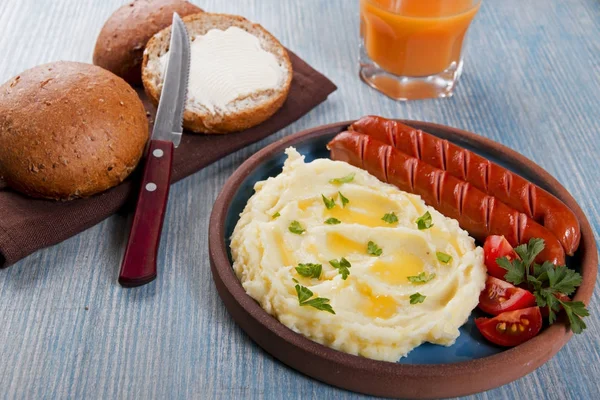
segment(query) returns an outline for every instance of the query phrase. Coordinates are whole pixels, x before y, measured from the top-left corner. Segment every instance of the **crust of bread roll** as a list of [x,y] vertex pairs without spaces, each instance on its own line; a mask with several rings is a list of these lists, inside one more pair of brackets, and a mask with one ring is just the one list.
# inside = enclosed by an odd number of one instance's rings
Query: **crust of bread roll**
[[185,0],[134,0],[116,10],[105,23],[97,39],[93,56],[93,63],[114,73],[133,85],[141,85],[141,67],[144,49],[148,41],[154,34],[171,25],[173,12],[177,12],[181,17],[203,11],[199,8]]
[[148,138],[148,123],[144,107],[136,93],[125,81],[112,73],[94,65],[74,62],[61,61],[34,67],[11,79],[0,87],[0,174],[10,187],[32,197],[66,200],[96,194],[120,183],[134,170],[141,157]]

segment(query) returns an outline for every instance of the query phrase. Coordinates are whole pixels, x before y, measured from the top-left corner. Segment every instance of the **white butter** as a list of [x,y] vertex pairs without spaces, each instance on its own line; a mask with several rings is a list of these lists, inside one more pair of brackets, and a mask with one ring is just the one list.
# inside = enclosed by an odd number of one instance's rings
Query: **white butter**
[[[190,74],[188,88],[188,102],[192,102],[202,105],[213,113],[219,110],[224,110],[228,104],[235,100],[249,95],[255,92],[279,88],[285,76],[285,70],[279,63],[275,55],[263,49],[257,37],[237,27],[230,27],[226,30],[212,29],[204,35],[196,36],[191,44],[191,57]],[[160,66],[164,76],[169,54],[168,52],[160,57]]]

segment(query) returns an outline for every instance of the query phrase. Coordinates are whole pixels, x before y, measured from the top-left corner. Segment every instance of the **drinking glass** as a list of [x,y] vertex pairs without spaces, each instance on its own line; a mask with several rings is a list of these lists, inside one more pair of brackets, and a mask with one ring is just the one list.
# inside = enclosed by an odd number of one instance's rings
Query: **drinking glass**
[[360,77],[364,82],[393,99],[402,100],[448,97],[452,95],[463,69],[462,51],[468,29],[481,4],[481,0],[360,0]]

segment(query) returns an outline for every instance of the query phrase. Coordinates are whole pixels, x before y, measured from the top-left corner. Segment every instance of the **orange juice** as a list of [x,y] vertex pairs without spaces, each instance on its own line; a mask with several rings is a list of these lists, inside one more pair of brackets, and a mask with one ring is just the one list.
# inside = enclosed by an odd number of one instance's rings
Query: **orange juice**
[[420,77],[438,74],[460,62],[463,41],[468,28],[480,5],[480,0],[360,0],[361,32],[366,52],[370,58],[384,70],[397,76]]

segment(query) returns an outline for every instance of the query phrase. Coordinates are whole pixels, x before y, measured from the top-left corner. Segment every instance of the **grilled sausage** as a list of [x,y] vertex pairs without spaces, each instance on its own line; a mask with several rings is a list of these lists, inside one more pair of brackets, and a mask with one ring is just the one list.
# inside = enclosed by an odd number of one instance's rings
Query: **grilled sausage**
[[571,255],[577,250],[580,240],[580,229],[578,220],[572,211],[556,197],[518,175],[474,153],[435,136],[395,121],[375,116],[366,116],[351,125],[350,130],[368,135],[432,166],[446,171],[451,175],[472,185],[540,223],[555,235],[559,240],[567,254]]
[[523,213],[520,213],[492,196],[488,195],[472,185],[451,175],[446,171],[434,167],[370,136],[356,132],[341,132],[328,145],[332,159],[346,162],[366,170],[379,179],[394,185],[404,191],[420,195],[427,204],[435,208],[443,214],[458,221],[460,226],[482,243],[488,235],[504,235],[511,245],[515,246],[527,242],[532,238],[542,238],[545,242],[545,248],[538,258],[538,262],[547,260],[560,265],[564,265],[565,255],[563,248],[557,238],[548,230]]

